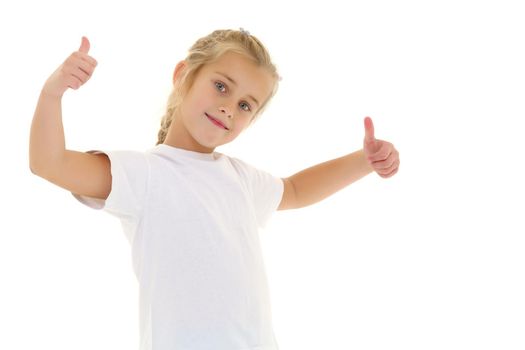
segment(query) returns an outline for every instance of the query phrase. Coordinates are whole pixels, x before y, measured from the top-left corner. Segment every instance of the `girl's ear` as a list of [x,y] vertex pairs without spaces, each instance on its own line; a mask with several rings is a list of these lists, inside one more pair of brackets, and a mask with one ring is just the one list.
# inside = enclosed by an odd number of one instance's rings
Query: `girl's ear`
[[173,82],[175,82],[177,78],[179,78],[180,77],[182,72],[186,66],[186,62],[183,60],[178,63],[174,71],[173,78]]

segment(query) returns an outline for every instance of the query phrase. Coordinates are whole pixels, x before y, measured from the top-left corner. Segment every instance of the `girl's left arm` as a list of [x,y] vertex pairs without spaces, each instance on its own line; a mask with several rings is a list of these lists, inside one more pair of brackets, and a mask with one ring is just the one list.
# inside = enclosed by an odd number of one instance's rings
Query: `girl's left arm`
[[335,193],[374,171],[384,178],[388,178],[397,173],[400,164],[399,153],[391,143],[386,141],[375,139],[372,120],[368,117],[364,120],[365,128],[365,136],[362,149],[341,157],[321,163],[301,171],[288,178],[285,182],[285,187],[289,186],[288,191],[294,193],[285,198],[293,203],[281,203],[280,208],[285,209],[292,209],[304,207],[318,202]]

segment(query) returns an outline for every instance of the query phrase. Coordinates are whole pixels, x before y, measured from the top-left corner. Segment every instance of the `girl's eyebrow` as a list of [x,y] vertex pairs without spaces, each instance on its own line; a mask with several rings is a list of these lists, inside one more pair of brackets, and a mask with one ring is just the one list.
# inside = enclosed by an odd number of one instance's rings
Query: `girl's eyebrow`
[[[237,84],[232,78],[225,74],[220,72],[215,72],[215,73],[223,76],[224,77],[236,86],[237,86]],[[248,97],[252,99],[257,105],[258,107],[259,105],[259,104],[258,100],[253,97],[252,95],[248,95]]]

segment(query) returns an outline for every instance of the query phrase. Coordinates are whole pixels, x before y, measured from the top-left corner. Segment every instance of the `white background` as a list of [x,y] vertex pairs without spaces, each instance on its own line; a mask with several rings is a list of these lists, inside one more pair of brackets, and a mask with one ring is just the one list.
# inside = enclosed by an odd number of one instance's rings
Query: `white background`
[[275,213],[267,228],[261,234],[270,285],[276,334],[281,350],[312,349],[525,349],[525,245],[523,163],[525,148],[523,120],[525,116],[525,12],[513,1],[370,1],[345,4],[328,0],[315,2],[195,1],[143,2],[14,1],[0,5],[0,136],[2,201],[0,247],[0,349],[138,349],[138,286],[132,271],[129,247],[116,217],[82,206],[70,193],[30,173],[28,162],[29,129],[40,90],[47,77],[80,45],[82,34],[91,40],[91,54],[99,63],[91,80],[79,90],[67,90],[62,103],[67,148],[82,151],[93,149],[147,149],[154,146],[175,66],[195,40],[215,29],[244,27],[266,44],[283,77],[279,92],[259,121],[232,143],[216,149],[282,177],[361,148],[364,134],[363,117],[372,116],[377,138],[391,141],[401,153],[400,173],[388,180],[372,174],[312,207]]

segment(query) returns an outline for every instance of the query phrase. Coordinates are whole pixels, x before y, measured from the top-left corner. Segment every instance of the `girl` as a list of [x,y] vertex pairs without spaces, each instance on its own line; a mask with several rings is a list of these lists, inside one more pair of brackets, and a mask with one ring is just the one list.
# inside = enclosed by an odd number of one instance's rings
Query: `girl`
[[257,230],[264,226],[274,211],[304,207],[323,199],[373,171],[385,178],[397,173],[400,157],[391,143],[375,139],[371,118],[365,118],[365,136],[363,149],[309,168],[290,177],[281,179],[237,159],[215,151],[215,147],[231,142],[256,120],[277,90],[279,77],[266,49],[256,37],[242,30],[218,30],[198,40],[190,49],[187,57],[176,65],[173,76],[173,90],[168,99],[166,114],[163,116],[156,146],[144,152],[130,151],[97,151],[79,152],[66,149],[61,118],[61,98],[68,88],[77,89],[90,79],[98,62],[88,55],[90,44],[84,36],[79,51],[72,53],[46,81],[41,92],[31,127],[30,144],[30,168],[33,173],[71,192],[81,202],[95,209],[103,209],[121,220],[124,232],[131,245],[134,272],[139,282],[140,349],[169,350],[179,349],[274,350],[278,348],[273,332],[269,295]]

